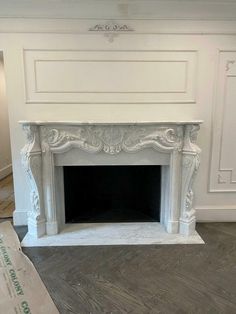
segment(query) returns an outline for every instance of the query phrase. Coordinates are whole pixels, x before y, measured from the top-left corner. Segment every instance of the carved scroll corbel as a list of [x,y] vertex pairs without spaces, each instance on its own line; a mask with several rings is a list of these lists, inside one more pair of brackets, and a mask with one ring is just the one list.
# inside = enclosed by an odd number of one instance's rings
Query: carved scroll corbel
[[31,210],[28,213],[28,221],[29,233],[38,237],[45,233],[45,221],[43,205],[42,184],[42,170],[41,172],[42,163],[40,143],[38,128],[38,126],[32,125],[23,125],[23,129],[26,133],[27,139],[27,143],[24,147],[21,152],[22,158],[22,163],[27,175],[28,180],[30,189]]
[[[184,223],[187,229],[190,228],[190,224],[193,223],[195,227],[195,211],[193,207],[193,197],[194,195],[192,187],[200,164],[200,155],[201,149],[196,145],[197,133],[200,128],[199,125],[187,125],[185,127],[184,142],[182,154],[182,187],[181,216],[180,220]],[[194,230],[194,228],[191,229]]]

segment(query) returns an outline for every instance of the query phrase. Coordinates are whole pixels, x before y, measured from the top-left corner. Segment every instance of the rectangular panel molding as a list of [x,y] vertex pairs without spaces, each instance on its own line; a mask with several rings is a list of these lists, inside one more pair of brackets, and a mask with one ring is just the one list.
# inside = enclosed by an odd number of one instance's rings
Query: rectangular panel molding
[[213,132],[212,149],[211,160],[210,183],[210,192],[236,192],[236,146],[235,142],[236,126],[235,122],[236,112],[235,100],[236,98],[236,51],[220,51],[219,56],[219,61],[217,85],[215,99],[215,108],[213,120]]
[[100,103],[104,104],[121,103],[154,103],[195,103],[195,93],[197,52],[195,51],[121,51],[96,51],[64,50],[24,50],[25,77],[26,103],[76,103],[87,104]]

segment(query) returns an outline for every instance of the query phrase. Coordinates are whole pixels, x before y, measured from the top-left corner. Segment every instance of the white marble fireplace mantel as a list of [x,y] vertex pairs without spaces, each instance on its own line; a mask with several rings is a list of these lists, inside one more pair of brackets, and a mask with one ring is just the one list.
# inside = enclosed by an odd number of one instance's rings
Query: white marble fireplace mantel
[[22,161],[30,182],[31,208],[28,215],[28,235],[38,238],[44,235],[55,235],[65,227],[64,209],[63,166],[68,165],[124,164],[154,164],[162,166],[161,191],[161,223],[168,233],[178,233],[191,236],[195,231],[195,211],[193,207],[193,194],[192,185],[199,166],[199,158],[200,150],[196,143],[197,135],[202,121],[195,120],[191,121],[173,121],[109,123],[66,121],[20,121],[27,136],[27,143],[22,150]]

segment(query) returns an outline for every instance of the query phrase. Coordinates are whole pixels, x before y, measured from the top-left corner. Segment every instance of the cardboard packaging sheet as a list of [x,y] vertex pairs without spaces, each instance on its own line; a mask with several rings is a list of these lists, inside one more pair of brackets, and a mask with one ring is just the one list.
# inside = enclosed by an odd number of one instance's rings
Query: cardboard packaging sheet
[[19,240],[10,222],[7,221],[0,224],[0,296],[1,294],[0,303],[0,314],[11,314],[59,314],[59,313],[48,292],[34,266],[27,256],[22,252]]

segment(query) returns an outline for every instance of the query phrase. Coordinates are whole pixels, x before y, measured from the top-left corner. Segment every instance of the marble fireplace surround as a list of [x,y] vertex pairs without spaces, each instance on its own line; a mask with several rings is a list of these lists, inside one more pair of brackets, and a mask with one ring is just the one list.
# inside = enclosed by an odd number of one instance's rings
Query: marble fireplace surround
[[161,218],[160,223],[168,233],[189,236],[195,234],[195,211],[193,207],[193,194],[192,185],[199,166],[199,160],[200,148],[196,145],[197,134],[202,121],[161,121],[157,122],[117,123],[76,122],[60,121],[20,121],[27,136],[27,142],[22,151],[22,161],[27,174],[30,186],[31,202],[31,208],[28,214],[28,237],[39,238],[45,235],[56,235],[65,229],[63,173],[63,166],[76,165],[162,165],[161,198]]

